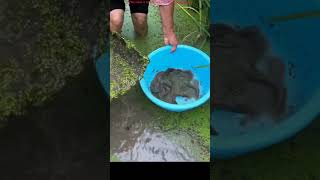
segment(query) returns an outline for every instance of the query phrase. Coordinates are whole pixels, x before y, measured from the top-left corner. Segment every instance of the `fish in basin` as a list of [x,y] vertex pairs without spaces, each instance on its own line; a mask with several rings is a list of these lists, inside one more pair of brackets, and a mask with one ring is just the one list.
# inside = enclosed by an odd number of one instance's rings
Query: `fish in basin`
[[251,26],[242,28],[224,24],[212,24],[211,29],[213,35],[211,41],[211,48],[213,56],[213,70],[211,74],[211,78],[213,87],[213,107],[216,109],[221,109],[233,112],[244,113],[249,117],[246,121],[260,115],[269,115],[274,119],[279,119],[286,111],[286,102],[285,73],[285,64],[277,57],[272,55],[269,44],[263,34],[258,27]]
[[157,98],[163,101],[173,104],[177,104],[176,99],[178,97],[184,97],[190,99],[198,99],[200,94],[199,89],[199,83],[198,81],[194,79],[194,77],[193,73],[189,70],[185,70],[170,68],[169,67],[166,71],[162,71],[157,74],[153,80],[150,87],[151,91],[152,94]]

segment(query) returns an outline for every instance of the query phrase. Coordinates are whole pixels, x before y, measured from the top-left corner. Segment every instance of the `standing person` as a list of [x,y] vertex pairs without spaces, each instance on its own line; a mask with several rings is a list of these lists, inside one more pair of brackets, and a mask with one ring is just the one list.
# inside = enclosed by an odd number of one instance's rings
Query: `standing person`
[[[173,18],[174,10],[174,0],[151,0],[152,4],[153,3],[159,6],[159,9],[161,18],[164,42],[167,45],[171,45],[172,47],[171,52],[174,52],[176,50],[178,43],[174,29],[174,22]],[[129,4],[130,8],[131,16],[134,27],[135,32],[140,36],[146,36],[148,29],[147,18],[149,2],[150,0],[129,0]],[[124,0],[111,0],[110,7],[111,5],[110,12],[110,32],[121,32],[123,24],[124,18],[125,4]]]

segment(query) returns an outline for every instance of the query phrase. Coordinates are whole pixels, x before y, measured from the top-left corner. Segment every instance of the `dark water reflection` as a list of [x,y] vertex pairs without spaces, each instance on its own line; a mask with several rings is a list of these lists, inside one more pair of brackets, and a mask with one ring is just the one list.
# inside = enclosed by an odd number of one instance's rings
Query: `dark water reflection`
[[50,102],[44,106],[30,109],[25,117],[17,117],[10,119],[8,127],[0,129],[0,172],[1,180],[27,179],[38,180],[42,179],[56,180],[107,179],[107,170],[106,163],[108,148],[107,117],[109,117],[108,110],[108,100],[98,80],[93,63],[88,63],[82,73],[75,80],[70,80],[66,87]]

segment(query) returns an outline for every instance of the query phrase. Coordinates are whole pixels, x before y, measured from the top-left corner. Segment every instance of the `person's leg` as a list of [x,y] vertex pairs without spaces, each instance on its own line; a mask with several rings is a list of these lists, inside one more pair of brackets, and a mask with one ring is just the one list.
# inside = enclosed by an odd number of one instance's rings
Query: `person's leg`
[[144,36],[146,35],[148,30],[147,19],[147,14],[141,13],[133,13],[131,16],[135,31],[139,36]]
[[135,4],[135,0],[131,0],[129,6],[130,4],[130,9],[132,20],[134,27],[135,32],[140,36],[144,36],[146,35],[148,30],[147,17],[148,12],[149,0],[137,0]]
[[111,0],[110,5],[110,31],[113,32],[121,32],[122,27],[123,25],[124,17],[125,5],[124,0]]

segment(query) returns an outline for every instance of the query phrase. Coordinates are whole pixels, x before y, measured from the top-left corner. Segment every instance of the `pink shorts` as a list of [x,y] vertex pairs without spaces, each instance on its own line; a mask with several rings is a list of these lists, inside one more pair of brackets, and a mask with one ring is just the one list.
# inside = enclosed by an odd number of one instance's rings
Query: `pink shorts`
[[157,5],[167,5],[171,4],[174,0],[151,0],[150,2]]

